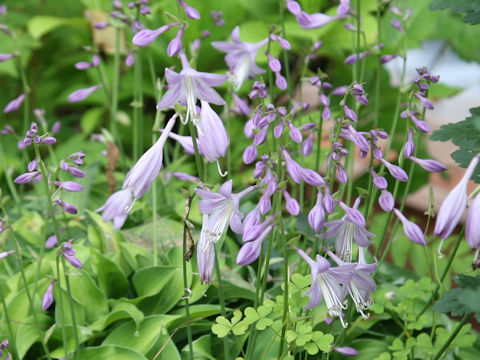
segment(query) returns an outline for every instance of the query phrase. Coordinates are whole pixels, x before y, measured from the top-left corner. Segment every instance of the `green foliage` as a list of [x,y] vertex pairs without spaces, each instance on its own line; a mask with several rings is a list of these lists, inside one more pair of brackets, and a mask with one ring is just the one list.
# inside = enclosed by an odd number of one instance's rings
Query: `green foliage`
[[[445,125],[431,135],[431,139],[437,141],[446,141],[450,140],[460,148],[450,155],[460,166],[466,168],[471,160],[477,153],[480,148],[480,107],[470,109],[471,116],[462,121]],[[477,167],[472,178],[476,183],[480,183],[480,169]]]
[[454,12],[460,12],[465,13],[463,21],[472,25],[480,23],[480,0],[433,0],[430,5],[430,10],[440,10],[449,9]]

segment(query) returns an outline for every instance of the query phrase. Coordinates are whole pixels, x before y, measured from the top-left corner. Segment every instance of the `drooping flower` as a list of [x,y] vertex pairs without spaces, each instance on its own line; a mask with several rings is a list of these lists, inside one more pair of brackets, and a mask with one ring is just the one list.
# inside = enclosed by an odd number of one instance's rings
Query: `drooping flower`
[[82,267],[82,264],[80,260],[76,257],[75,258],[76,250],[72,248],[72,243],[70,242],[65,242],[63,245],[62,256],[69,261],[71,265],[79,269],[83,268]]
[[419,226],[413,222],[408,220],[398,209],[394,208],[393,210],[396,216],[401,220],[403,227],[404,232],[407,237],[412,241],[419,244],[424,245],[428,244],[427,243],[424,235],[423,232]]
[[84,100],[94,92],[103,87],[101,86],[103,85],[96,85],[88,88],[80,89],[79,89],[71,93],[68,97],[68,101],[72,103],[77,102],[83,101]]
[[212,74],[203,72],[199,72],[191,67],[184,53],[180,53],[180,57],[183,68],[181,72],[177,73],[169,69],[165,69],[165,75],[169,88],[163,97],[157,105],[157,109],[161,110],[169,107],[178,102],[187,108],[187,112],[186,123],[190,118],[196,125],[199,117],[196,111],[196,104],[197,100],[201,100],[218,105],[224,105],[225,101],[212,87],[220,85],[226,81],[228,77],[227,75]]
[[135,34],[135,35],[132,40],[132,43],[137,46],[142,47],[150,45],[159,35],[169,30],[174,24],[166,24],[159,28],[154,30],[146,29],[144,29]]
[[220,42],[212,42],[213,47],[223,52],[226,52],[225,60],[232,74],[232,80],[235,90],[238,90],[249,75],[255,75],[265,72],[265,70],[257,66],[255,62],[257,54],[260,48],[264,46],[268,43],[268,38],[256,43],[241,42],[239,34],[239,28],[238,26],[233,29],[231,36],[232,42],[218,41]]
[[439,161],[431,159],[421,159],[414,156],[410,156],[409,159],[413,161],[419,165],[424,169],[427,171],[432,172],[440,172],[446,170],[447,168],[444,164]]
[[346,293],[342,289],[341,285],[349,283],[351,281],[356,264],[348,264],[332,268],[329,261],[319,255],[316,256],[316,261],[310,258],[305,252],[300,249],[296,248],[297,253],[309,264],[311,272],[312,281],[311,288],[304,294],[310,296],[309,302],[305,307],[306,310],[316,306],[324,299],[330,316],[339,318],[345,328],[347,324],[343,323],[342,311],[347,307],[342,303]]
[[222,121],[215,111],[213,111],[208,102],[201,100],[201,108],[200,119],[197,125],[198,131],[198,138],[202,145],[202,150],[203,154],[210,163],[216,161],[221,157],[225,157],[230,140],[229,136]]
[[42,298],[42,308],[43,310],[47,310],[52,304],[54,300],[53,293],[55,281],[52,281],[47,288],[47,289]]
[[191,19],[196,20],[200,19],[200,14],[197,9],[196,9],[189,5],[183,0],[179,0],[180,5],[182,6],[184,10],[186,15]]
[[467,242],[471,249],[480,248],[480,195],[476,195],[471,203],[469,208],[466,222],[465,235]]
[[214,244],[219,240],[229,224],[232,231],[242,234],[242,225],[241,220],[243,215],[239,210],[239,203],[241,198],[255,189],[255,186],[251,186],[236,194],[232,194],[232,187],[233,181],[229,180],[221,186],[218,193],[203,189],[195,189],[196,193],[203,199],[199,201],[199,208],[203,215],[203,219],[202,228],[199,241],[197,245],[197,262],[200,274],[200,281],[210,283],[213,271],[215,250]]
[[8,103],[4,109],[3,113],[8,113],[13,112],[19,109],[26,97],[26,94],[22,94],[16,98]]
[[455,228],[459,221],[465,209],[467,202],[467,186],[468,182],[480,160],[480,154],[476,154],[471,161],[464,175],[460,181],[444,200],[438,213],[438,214],[434,230],[434,235],[438,236],[443,239],[448,238]]
[[339,202],[339,205],[345,210],[346,214],[342,219],[330,221],[325,224],[328,229],[325,233],[318,235],[322,238],[328,238],[335,237],[335,242],[336,254],[343,260],[349,262],[352,260],[353,250],[353,240],[357,243],[359,247],[367,247],[373,243],[367,239],[370,237],[375,237],[375,234],[368,232],[365,227],[365,219],[358,209],[360,202],[360,198],[357,198],[352,209],[348,207],[343,202]]
[[244,243],[240,249],[237,255],[236,262],[239,265],[246,265],[250,264],[256,260],[257,260],[260,255],[261,251],[261,247],[263,242],[273,229],[275,227],[272,225],[268,225],[263,231],[260,235],[253,240],[248,242]]

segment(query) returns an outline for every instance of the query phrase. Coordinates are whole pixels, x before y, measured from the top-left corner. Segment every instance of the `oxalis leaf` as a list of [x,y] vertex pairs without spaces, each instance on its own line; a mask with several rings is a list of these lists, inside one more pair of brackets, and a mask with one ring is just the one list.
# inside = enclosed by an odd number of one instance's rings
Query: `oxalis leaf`
[[[472,159],[477,153],[480,148],[480,107],[470,109],[471,116],[462,121],[455,123],[451,123],[444,125],[438,130],[431,135],[431,139],[435,141],[446,141],[450,140],[460,148],[451,154],[452,159],[456,161],[460,166],[466,168]],[[480,184],[480,167],[477,167],[472,177],[475,182]]]
[[217,324],[212,325],[212,332],[216,334],[219,338],[227,336],[231,332],[235,335],[243,335],[247,331],[249,324],[245,321],[240,321],[242,317],[241,311],[237,310],[234,314],[230,321],[223,316],[216,317]]
[[433,0],[429,7],[430,10],[440,10],[449,9],[454,12],[460,12],[465,13],[463,20],[466,23],[472,24],[472,25],[480,23],[480,0]]

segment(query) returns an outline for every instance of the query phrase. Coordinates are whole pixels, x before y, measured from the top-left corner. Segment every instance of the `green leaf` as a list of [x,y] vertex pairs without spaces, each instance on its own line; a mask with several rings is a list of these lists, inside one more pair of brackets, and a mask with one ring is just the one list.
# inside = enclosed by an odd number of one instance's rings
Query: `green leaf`
[[[74,327],[70,325],[66,325],[65,330],[67,337],[67,353],[71,353],[75,350],[76,346],[74,335]],[[93,335],[93,329],[86,327],[77,326],[76,328],[79,339],[79,344],[83,343]],[[56,340],[51,343],[58,343],[62,344],[63,338],[63,327],[58,327],[58,326],[53,329],[50,339]],[[51,352],[51,356],[55,358],[60,358],[64,356],[65,352],[63,345],[58,347]]]
[[80,123],[83,133],[88,135],[100,125],[105,109],[102,107],[96,107],[86,110],[81,118]]
[[111,312],[107,315],[99,319],[94,323],[90,325],[91,328],[97,331],[103,330],[104,328],[118,320],[130,318],[134,320],[137,330],[144,318],[143,313],[134,305],[130,303],[119,300],[120,301],[112,301],[113,305]]
[[[40,340],[38,329],[36,328],[33,316],[30,316],[23,322],[19,325],[15,341],[19,357],[23,358],[32,345],[36,342]],[[38,314],[37,317],[39,322],[47,324],[51,322],[51,319],[47,316],[43,314]]]
[[132,280],[134,286],[137,293],[139,297],[145,297],[155,295],[159,293],[167,284],[172,278],[177,270],[177,266],[154,266],[150,267],[144,268],[136,272]]
[[329,334],[324,334],[323,332],[319,331],[315,331],[313,334],[312,339],[321,351],[326,352],[330,351],[333,343],[334,339],[333,335]]
[[117,298],[123,296],[128,286],[128,282],[123,272],[117,264],[95,250],[91,247],[90,251],[91,255],[91,261],[93,266],[96,271],[97,277],[99,284],[105,291],[107,296],[110,297]]
[[231,320],[230,321],[223,316],[216,317],[217,324],[212,325],[212,332],[216,334],[219,338],[227,336],[231,330],[234,335],[243,335],[248,328],[249,324],[245,321],[240,321],[242,317],[242,311],[236,310]]
[[[480,148],[480,128],[478,124],[480,120],[480,107],[470,109],[471,116],[462,121],[455,123],[451,123],[444,125],[438,130],[431,135],[431,139],[435,141],[446,141],[450,140],[460,148],[451,154],[451,157],[462,167],[466,168],[472,159],[477,153]],[[471,179],[480,184],[480,168],[477,167]]]
[[454,12],[460,12],[465,13],[463,21],[472,25],[480,23],[480,0],[433,0],[429,7],[430,10],[440,10],[449,9]]
[[74,360],[97,360],[104,359],[127,360],[146,360],[146,358],[142,355],[136,351],[122,346],[107,345],[105,346],[91,347],[85,348],[78,352],[74,358]]

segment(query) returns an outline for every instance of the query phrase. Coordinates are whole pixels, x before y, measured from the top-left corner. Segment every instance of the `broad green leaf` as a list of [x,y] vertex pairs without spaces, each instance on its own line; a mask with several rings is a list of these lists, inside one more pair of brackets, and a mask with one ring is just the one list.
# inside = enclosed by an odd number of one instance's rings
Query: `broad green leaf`
[[123,296],[128,286],[128,282],[124,274],[117,264],[95,250],[91,247],[90,251],[91,255],[90,259],[96,273],[99,284],[109,298],[117,298]]
[[112,345],[103,345],[96,347],[90,347],[83,349],[75,356],[74,360],[102,360],[106,359],[125,360],[146,360],[146,357],[145,357],[136,351],[132,349],[124,347],[120,345],[116,346]]
[[318,347],[321,351],[326,352],[330,351],[334,339],[333,335],[329,334],[325,334],[320,331],[315,331],[312,336],[312,340]]
[[442,10],[449,9],[454,12],[460,12],[465,13],[463,20],[466,23],[473,25],[480,23],[480,1],[476,0],[433,0],[430,5],[429,10]]
[[174,275],[179,269],[175,266],[153,266],[151,267],[143,268],[135,273],[132,279],[133,284],[137,293],[139,297],[145,297],[155,295],[159,293],[171,280]]
[[105,109],[102,107],[95,107],[85,111],[81,118],[80,123],[82,129],[84,134],[88,135],[100,125]]
[[67,25],[69,19],[50,16],[36,16],[31,19],[27,25],[28,30],[31,35],[35,38],[39,39],[44,35],[57,28],[61,26]]
[[131,243],[120,243],[121,254],[132,269],[137,270],[150,265],[153,264],[153,259],[152,252],[145,248],[139,245]]
[[19,235],[26,240],[29,244],[39,246],[43,246],[45,240],[42,237],[42,229],[44,225],[44,221],[42,217],[36,212],[32,212],[26,211],[22,217],[18,221],[14,222],[12,226],[15,233]]
[[126,319],[130,318],[134,320],[137,330],[144,318],[143,313],[133,304],[119,300],[112,302],[113,306],[111,312],[107,315],[99,319],[94,323],[89,325],[91,328],[98,331],[102,330],[114,322],[122,319]]
[[[40,341],[40,335],[34,321],[33,315],[23,321],[18,327],[15,341],[17,350],[20,358],[23,358],[26,353],[35,342]],[[38,321],[42,323],[49,324],[51,321],[50,317],[43,314],[37,314]]]
[[[198,356],[202,356],[210,360],[216,360],[216,357],[212,356],[212,352],[211,335],[204,335],[199,338],[192,343],[193,352],[196,359]],[[182,349],[182,359],[189,359],[189,349],[188,344]]]
[[[72,353],[75,349],[76,345],[74,335],[73,326],[69,325],[65,325],[65,330],[67,338],[67,353]],[[80,345],[88,339],[93,335],[93,329],[86,327],[77,326],[77,333]],[[56,340],[52,343],[63,343],[63,327],[55,327],[49,339],[50,340]],[[55,358],[60,358],[64,356],[65,352],[63,345],[51,351],[51,356]]]

